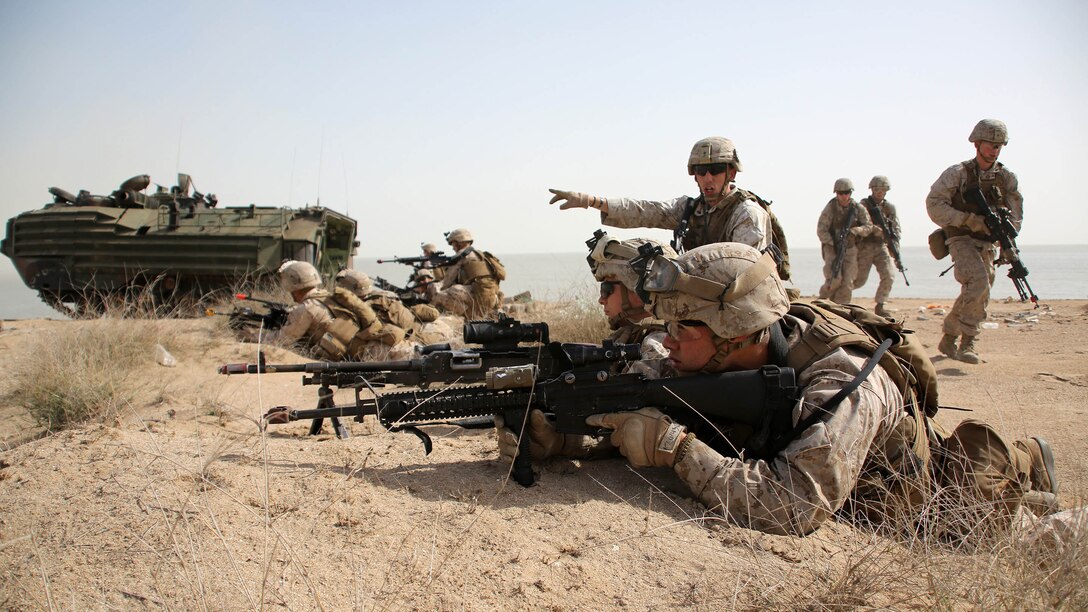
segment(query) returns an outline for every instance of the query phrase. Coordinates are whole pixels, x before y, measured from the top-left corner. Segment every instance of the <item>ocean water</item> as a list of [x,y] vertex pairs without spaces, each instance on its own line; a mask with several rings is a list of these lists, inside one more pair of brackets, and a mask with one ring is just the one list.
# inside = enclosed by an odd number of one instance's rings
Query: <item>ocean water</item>
[[[508,297],[528,290],[535,299],[552,301],[575,300],[596,301],[597,285],[589,273],[584,252],[547,254],[498,254],[507,268],[508,278],[501,287]],[[1023,246],[1021,255],[1029,270],[1028,282],[1043,303],[1048,299],[1088,299],[1088,245]],[[950,300],[958,296],[959,288],[951,272],[940,278],[940,273],[951,264],[949,259],[935,261],[926,247],[908,247],[903,250],[904,263],[910,286],[905,285],[901,274],[897,276],[891,295],[891,303],[898,297]],[[0,289],[0,319],[63,317],[41,302],[35,292],[25,287],[9,263],[0,263]],[[798,248],[791,251],[792,283],[805,296],[815,295],[822,282],[822,260],[818,248]],[[380,276],[393,283],[403,286],[411,268],[397,264],[377,264],[374,257],[357,257],[356,267],[373,276]],[[999,299],[1017,296],[1006,266],[999,269],[991,297]],[[874,268],[865,286],[855,290],[854,296],[870,298],[874,295],[879,278]]]

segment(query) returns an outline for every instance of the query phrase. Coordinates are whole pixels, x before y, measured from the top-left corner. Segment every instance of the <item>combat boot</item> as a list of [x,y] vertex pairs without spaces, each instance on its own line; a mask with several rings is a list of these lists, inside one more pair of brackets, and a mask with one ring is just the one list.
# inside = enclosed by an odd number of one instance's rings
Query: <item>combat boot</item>
[[1014,446],[1028,454],[1031,458],[1031,472],[1032,490],[1054,494],[1058,494],[1058,481],[1054,461],[1054,455],[1049,445],[1043,438],[1036,436],[1028,439],[1015,441]]
[[958,349],[956,344],[957,336],[945,333],[943,336],[938,346],[939,351],[945,355],[953,359],[958,359]]
[[964,335],[961,341],[959,353],[956,358],[961,361],[970,364],[977,364],[981,361],[979,356],[975,347],[975,342],[976,336],[972,336]]
[[875,307],[874,311],[877,315],[888,318],[892,318],[891,314],[885,307],[883,303],[877,303]]

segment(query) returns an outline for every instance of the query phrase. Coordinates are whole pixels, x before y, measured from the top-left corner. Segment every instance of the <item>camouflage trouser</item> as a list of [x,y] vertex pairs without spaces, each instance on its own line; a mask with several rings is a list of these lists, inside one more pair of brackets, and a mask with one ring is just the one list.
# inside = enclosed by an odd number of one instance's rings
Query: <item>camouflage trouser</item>
[[985,519],[998,519],[995,525],[1007,524],[1019,507],[1024,496],[1032,487],[1031,471],[1032,465],[1031,456],[1004,439],[989,425],[981,421],[969,419],[960,423],[935,453],[938,458],[935,466],[942,493],[938,500],[946,515],[940,518],[947,531],[969,533],[979,529]]
[[829,299],[837,303],[845,304],[850,303],[852,298],[853,282],[857,275],[858,267],[858,250],[856,246],[849,244],[845,250],[840,274],[832,279],[832,267],[836,254],[836,249],[831,245],[822,245],[822,251],[824,262],[823,272],[825,280],[819,291],[819,298],[824,299]]
[[975,336],[979,334],[981,324],[985,319],[991,288],[995,275],[994,263],[997,251],[993,243],[977,240],[967,236],[948,238],[947,243],[954,265],[954,277],[961,285],[961,292],[944,320],[943,333],[955,336],[962,335]]
[[859,245],[857,259],[857,274],[853,285],[855,289],[862,287],[867,281],[871,268],[875,265],[880,279],[875,296],[875,302],[879,304],[887,301],[895,278],[896,270],[893,260],[883,242],[871,242],[867,241]]
[[391,346],[379,341],[373,341],[365,343],[361,352],[359,352],[353,357],[359,361],[398,361],[410,359],[414,357],[414,349],[419,343],[405,339]]
[[454,284],[445,289],[441,289],[434,292],[430,299],[432,304],[446,311],[472,320],[489,318],[493,318],[499,304],[499,299],[496,290],[483,286],[477,287],[478,282],[471,285]]
[[[459,335],[451,325],[450,321],[457,318],[448,315],[429,323],[422,324],[414,335],[414,339],[418,340],[424,345],[459,341]],[[456,320],[455,324],[459,327],[463,325],[462,321]]]

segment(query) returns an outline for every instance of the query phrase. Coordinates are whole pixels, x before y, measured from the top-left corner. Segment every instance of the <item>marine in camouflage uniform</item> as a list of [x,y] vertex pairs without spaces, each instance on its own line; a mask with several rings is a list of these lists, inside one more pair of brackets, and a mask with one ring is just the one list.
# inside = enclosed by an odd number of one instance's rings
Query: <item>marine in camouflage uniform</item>
[[283,326],[279,329],[266,334],[260,339],[265,342],[276,342],[289,345],[303,345],[308,348],[316,346],[335,316],[323,302],[330,294],[321,287],[321,280],[316,271],[304,279],[288,279],[286,272],[291,261],[280,268],[281,284],[291,294],[296,306],[291,309]]
[[[975,517],[972,508],[1007,518],[1022,506],[1047,513],[1057,508],[1057,485],[1051,448],[1039,437],[1008,443],[983,422],[966,420],[948,437],[925,416],[912,383],[898,383],[882,359],[867,376],[860,376],[872,355],[848,343],[830,349],[823,326],[811,304],[789,304],[772,259],[742,244],[715,244],[691,250],[673,261],[679,274],[646,280],[643,285],[653,293],[652,312],[666,321],[670,333],[665,345],[677,370],[688,373],[752,370],[768,364],[785,365],[798,362],[799,395],[783,440],[765,456],[755,457],[696,434],[654,409],[590,416],[586,424],[613,430],[608,440],[636,467],[670,467],[702,503],[737,524],[771,533],[805,535],[839,512],[870,520],[914,518],[949,491],[963,491],[964,511]],[[531,414],[533,445],[560,454],[599,456],[603,450],[588,437],[555,433],[541,414]],[[504,457],[510,456],[517,442],[504,432],[498,441]],[[829,399],[843,392],[842,401],[829,406]],[[968,520],[967,529],[978,529],[978,523]]]
[[550,189],[553,196],[551,203],[562,202],[559,209],[592,208],[600,211],[602,224],[622,228],[646,227],[676,230],[689,207],[694,207],[682,245],[685,250],[716,242],[740,242],[761,250],[772,244],[772,219],[751,193],[737,187],[733,181],[742,166],[733,142],[727,138],[709,137],[695,143],[688,160],[688,174],[693,177],[700,190],[699,197],[682,196],[666,201],[658,201],[627,198],[603,198],[566,190]]
[[[850,179],[841,178],[835,181],[834,188],[836,196],[827,203],[818,220],[817,234],[820,241],[824,263],[823,272],[825,280],[819,291],[819,297],[843,304],[851,303],[854,283],[858,273],[858,254],[857,239],[872,235],[875,229],[865,208],[852,198],[853,184]],[[836,258],[840,233],[847,224],[846,244],[839,274],[833,274],[834,262]]]
[[[444,279],[446,269],[441,266],[436,266],[430,262],[423,262],[419,269],[428,269],[432,271],[435,280],[440,281]],[[438,251],[437,246],[432,243],[423,243],[421,246],[421,250],[424,256],[429,257],[437,253]]]
[[359,356],[360,360],[369,361],[402,360],[411,358],[418,345],[452,339],[452,334],[438,341],[426,337],[433,334],[435,330],[426,327],[439,319],[439,311],[429,304],[418,304],[407,308],[394,293],[375,288],[369,276],[362,272],[348,269],[336,274],[336,285],[350,291],[371,307],[382,325],[381,333],[365,344]]
[[484,256],[472,246],[474,241],[471,233],[466,229],[455,229],[447,234],[447,241],[456,251],[456,261],[446,268],[440,289],[435,283],[428,286],[427,294],[431,303],[444,310],[469,319],[485,319],[494,317],[502,302],[502,297],[499,287],[499,281]]
[[1010,210],[1010,222],[1019,231],[1023,216],[1023,200],[1019,191],[1017,177],[996,159],[1008,141],[1007,128],[1003,122],[993,119],[985,119],[976,124],[968,139],[976,147],[976,157],[947,168],[932,186],[926,201],[928,215],[944,232],[948,249],[953,261],[955,278],[961,285],[961,292],[943,322],[943,336],[938,346],[939,350],[949,357],[973,364],[980,363],[976,340],[987,314],[990,292],[995,276],[995,260],[998,254],[995,240],[976,208],[963,199],[965,189],[979,186],[991,207]]
[[[879,283],[875,296],[875,312],[882,316],[891,316],[886,309],[886,304],[895,279],[896,267],[887,245],[889,239],[898,247],[901,230],[895,207],[884,198],[890,187],[890,183],[886,176],[873,176],[869,184],[871,195],[861,200],[872,221],[875,228],[871,234],[857,240],[857,273],[853,285],[855,289],[865,285],[872,267],[876,267],[879,277]],[[877,217],[874,213],[874,209],[879,211],[892,236],[886,236],[876,221]]]
[[661,248],[669,256],[677,255],[671,247],[649,239],[616,240],[605,234],[599,236],[587,260],[595,279],[601,282],[601,292],[599,301],[608,319],[612,333],[607,339],[619,344],[640,344],[640,360],[626,365],[616,364],[621,372],[636,372],[653,379],[660,378],[668,352],[662,344],[666,335],[664,323],[652,317],[635,289],[638,278],[628,262],[638,254],[638,247],[647,243]]
[[349,291],[338,287],[331,293],[322,288],[322,279],[314,266],[306,262],[286,261],[279,269],[281,285],[289,292],[297,305],[291,310],[283,327],[264,337],[263,341],[300,345],[321,359],[332,360],[359,359],[363,353],[363,347],[370,341],[388,337],[396,331],[385,328],[371,307]]

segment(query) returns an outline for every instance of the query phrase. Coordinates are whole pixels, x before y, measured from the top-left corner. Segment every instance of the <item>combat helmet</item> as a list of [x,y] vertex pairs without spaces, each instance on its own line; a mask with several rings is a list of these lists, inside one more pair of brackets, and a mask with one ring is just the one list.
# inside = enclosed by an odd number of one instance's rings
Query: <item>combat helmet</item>
[[851,179],[847,178],[840,178],[835,181],[834,186],[834,192],[838,193],[841,192],[854,192],[854,186]]
[[876,175],[869,181],[869,190],[882,190],[886,192],[890,190],[890,181],[886,176],[880,175]]
[[1008,134],[1006,124],[1000,120],[994,119],[983,119],[976,124],[969,137],[969,142],[976,143],[983,141],[997,143],[1004,145],[1008,144]]
[[593,240],[588,241],[587,245],[591,246],[591,254],[586,258],[590,268],[596,280],[603,281],[614,278],[625,285],[630,291],[636,291],[639,275],[630,265],[630,260],[638,256],[639,247],[645,244],[649,244],[661,248],[663,255],[669,258],[677,257],[676,251],[669,245],[652,239],[638,238],[621,241],[604,233],[596,233]]
[[652,298],[652,311],[655,317],[671,321],[695,320],[706,324],[719,339],[731,339],[749,335],[767,328],[782,318],[789,308],[786,291],[777,273],[774,258],[769,252],[763,253],[748,245],[737,243],[714,243],[693,249],[674,259],[658,256],[646,264],[642,274],[642,285]]
[[444,234],[448,244],[452,245],[455,242],[473,242],[473,237],[471,233],[468,229],[458,228]]
[[696,142],[691,151],[687,167],[689,175],[695,175],[695,165],[703,165],[724,163],[732,165],[739,172],[743,170],[735,145],[730,139],[722,137],[708,137]]
[[373,287],[373,283],[369,276],[365,273],[354,269],[343,269],[335,276],[335,282],[337,286],[345,288],[360,297],[364,297],[371,293]]
[[281,286],[288,292],[294,292],[299,290],[316,288],[322,284],[322,279],[316,268],[308,262],[290,260],[283,263],[278,270],[280,277]]

